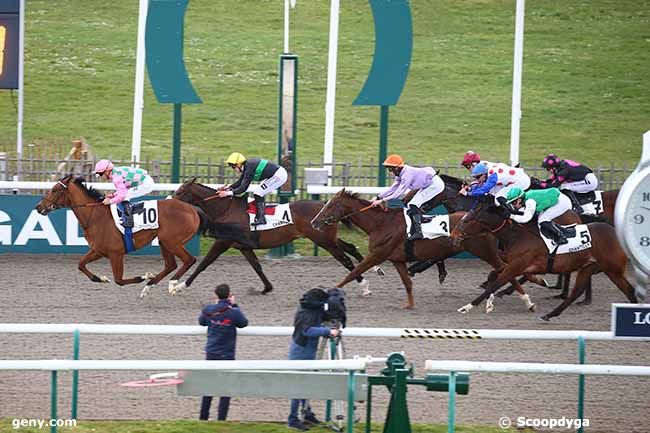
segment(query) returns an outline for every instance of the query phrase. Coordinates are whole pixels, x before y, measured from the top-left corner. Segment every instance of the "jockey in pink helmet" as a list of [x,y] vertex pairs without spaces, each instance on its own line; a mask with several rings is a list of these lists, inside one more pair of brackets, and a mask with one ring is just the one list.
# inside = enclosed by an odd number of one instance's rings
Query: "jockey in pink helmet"
[[123,226],[127,227],[133,227],[133,216],[131,208],[130,200],[143,196],[152,191],[154,182],[150,175],[144,169],[126,166],[115,167],[111,160],[103,159],[96,163],[94,171],[97,176],[103,179],[112,181],[116,189],[114,193],[107,194],[104,199],[103,204],[107,205],[122,203]]

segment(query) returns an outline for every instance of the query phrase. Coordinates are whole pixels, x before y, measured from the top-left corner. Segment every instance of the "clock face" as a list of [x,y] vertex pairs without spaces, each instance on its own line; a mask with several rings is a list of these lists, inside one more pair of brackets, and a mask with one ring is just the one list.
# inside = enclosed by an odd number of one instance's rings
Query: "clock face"
[[623,224],[622,228],[624,236],[624,240],[628,251],[639,265],[650,275],[650,170],[644,169],[636,179],[631,179],[636,184],[631,191],[627,204],[623,210],[624,211]]

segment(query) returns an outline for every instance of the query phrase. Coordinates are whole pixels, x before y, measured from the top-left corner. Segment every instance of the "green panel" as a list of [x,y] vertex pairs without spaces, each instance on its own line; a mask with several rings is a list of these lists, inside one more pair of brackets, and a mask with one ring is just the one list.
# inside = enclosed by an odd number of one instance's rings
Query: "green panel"
[[147,71],[155,94],[159,103],[201,103],[201,100],[195,91],[188,76],[183,59],[183,39],[184,17],[189,0],[150,0],[147,17],[145,37]]
[[372,65],[368,76],[363,88],[352,105],[395,105],[398,101],[407,79],[412,53],[412,21],[410,8],[408,0],[368,0],[372,9],[375,25],[375,48]]

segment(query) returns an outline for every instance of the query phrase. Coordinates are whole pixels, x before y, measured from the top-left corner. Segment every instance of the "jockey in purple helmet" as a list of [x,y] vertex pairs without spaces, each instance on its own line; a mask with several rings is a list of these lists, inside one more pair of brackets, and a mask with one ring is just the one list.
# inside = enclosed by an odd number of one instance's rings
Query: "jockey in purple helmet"
[[153,190],[154,182],[150,175],[144,169],[126,166],[115,167],[111,160],[103,159],[96,163],[94,171],[97,176],[103,179],[112,181],[116,189],[114,193],[107,194],[104,199],[103,204],[106,205],[122,203],[123,209],[123,225],[126,227],[133,227],[133,218],[130,201],[135,198],[144,196]]
[[542,167],[550,172],[550,178],[540,183],[541,188],[557,187],[570,198],[574,208],[578,213],[582,213],[582,209],[574,193],[588,193],[596,190],[598,186],[598,179],[590,168],[577,162],[570,160],[561,160],[556,154],[549,154],[542,160]]

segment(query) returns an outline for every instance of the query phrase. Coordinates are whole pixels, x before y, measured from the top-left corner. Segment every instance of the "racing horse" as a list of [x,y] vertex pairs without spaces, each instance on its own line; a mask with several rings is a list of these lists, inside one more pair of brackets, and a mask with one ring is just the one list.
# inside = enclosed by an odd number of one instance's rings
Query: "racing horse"
[[[391,262],[399,274],[407,293],[407,301],[402,308],[410,309],[414,308],[413,285],[407,271],[406,262],[431,259],[441,261],[463,251],[467,251],[477,256],[499,271],[505,266],[497,251],[496,239],[490,235],[470,239],[462,245],[452,245],[445,236],[432,239],[425,239],[407,243],[406,224],[403,209],[387,209],[368,206],[370,202],[359,197],[358,195],[342,189],[332,197],[313,220],[312,224],[316,229],[325,230],[342,220],[347,218],[369,236],[369,253],[336,287],[340,288],[357,277],[370,268],[387,260]],[[534,311],[534,305],[513,276],[512,283],[519,292],[530,311]],[[450,229],[457,225],[466,212],[458,212],[448,216]]]
[[[318,231],[312,228],[310,222],[323,206],[320,201],[308,200],[297,200],[290,204],[293,224],[282,225],[274,229],[248,232],[247,234],[251,239],[251,243],[242,243],[232,239],[224,238],[223,234],[212,232],[216,240],[205,257],[186,281],[177,285],[175,289],[180,290],[189,287],[197,276],[223,253],[231,247],[238,249],[246,258],[264,284],[263,295],[273,291],[273,286],[263,272],[258,259],[253,250],[277,247],[304,236],[326,250],[348,270],[354,269],[354,265],[348,254],[360,262],[364,259],[355,246],[338,238],[336,225],[325,231]],[[218,198],[216,190],[196,182],[196,177],[182,184],[173,195],[174,198],[198,207],[203,210],[217,227],[222,223],[236,221],[241,225],[241,219],[248,229],[247,201],[245,197]],[[364,290],[368,290],[369,282],[361,276],[356,279]],[[379,274],[383,272],[379,269],[375,269]]]
[[473,210],[468,213],[452,231],[451,236],[452,243],[459,245],[475,236],[492,233],[504,244],[507,264],[495,279],[489,281],[485,291],[470,303],[460,308],[459,312],[465,313],[472,309],[514,277],[523,273],[531,273],[535,274],[552,273],[578,272],[574,286],[567,298],[551,312],[542,316],[541,319],[547,321],[551,318],[560,315],[586,288],[593,274],[603,271],[608,277],[625,295],[630,302],[636,303],[637,299],[633,287],[625,277],[627,258],[618,241],[613,227],[605,223],[588,223],[592,247],[584,250],[555,256],[553,260],[549,260],[549,251],[539,233],[536,219],[524,225],[513,223],[504,209],[495,206],[491,200],[483,200]]
[[155,276],[148,273],[145,277],[124,278],[124,266],[123,259],[126,253],[122,235],[115,225],[110,206],[102,205],[103,195],[91,187],[86,187],[82,178],[76,178],[71,174],[58,181],[36,206],[36,210],[42,215],[46,215],[51,211],[62,208],[71,208],[81,227],[90,249],[79,261],[78,269],[93,282],[110,282],[106,276],[99,277],[90,271],[86,265],[103,257],[109,258],[115,283],[119,285],[135,284],[147,281],[141,293],[141,297],[145,296],[152,287],[177,268],[176,257],[180,258],[182,265],[171,278],[170,286],[177,280],[195,263],[196,259],[183,247],[197,232],[208,228],[209,221],[188,204],[173,200],[158,201],[158,229],[141,230],[133,234],[133,242],[136,249],[142,248],[158,236],[161,252],[165,265],[163,270]]

